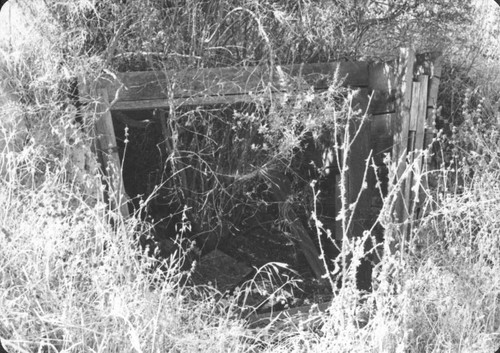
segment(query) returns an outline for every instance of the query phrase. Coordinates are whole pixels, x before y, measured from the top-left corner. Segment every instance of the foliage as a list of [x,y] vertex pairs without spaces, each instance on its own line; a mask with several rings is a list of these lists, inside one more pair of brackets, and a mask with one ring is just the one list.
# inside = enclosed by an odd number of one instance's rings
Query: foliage
[[[482,352],[497,349],[499,274],[498,241],[498,136],[494,72],[484,70],[498,60],[492,44],[495,31],[492,26],[485,43],[473,42],[470,7],[450,1],[162,1],[51,1],[22,3],[26,12],[36,14],[30,35],[1,44],[0,71],[3,91],[8,91],[10,100],[1,106],[0,201],[0,337],[9,351],[139,352],[144,351],[270,352],[337,351]],[[72,123],[76,119],[71,80],[76,75],[95,77],[106,71],[194,68],[235,65],[300,63],[393,56],[393,48],[411,43],[419,50],[440,48],[450,55],[467,43],[470,56],[449,61],[441,95],[441,118],[460,123],[447,137],[454,166],[422,174],[422,178],[436,174],[439,187],[428,191],[427,210],[402,253],[390,254],[386,240],[384,259],[374,268],[374,292],[364,294],[356,289],[356,268],[365,250],[357,239],[344,242],[340,257],[352,261],[343,270],[344,285],[333,299],[328,312],[316,313],[298,323],[290,320],[275,331],[276,324],[251,329],[241,318],[239,297],[224,299],[214,288],[185,286],[182,253],[159,263],[140,250],[134,237],[143,225],[139,219],[124,220],[102,200],[95,158],[91,152],[92,137],[82,132],[92,124],[92,104],[85,108],[91,115],[82,128]],[[191,176],[208,175],[204,191],[171,182],[173,192],[190,191],[192,206],[211,205],[195,216],[210,228],[223,222],[229,214],[237,227],[238,217],[233,215],[240,204],[256,210],[266,199],[261,192],[272,168],[282,170],[296,184],[291,202],[297,213],[310,217],[315,194],[297,167],[309,135],[326,145],[337,138],[324,132],[332,127],[341,129],[349,119],[360,119],[348,108],[353,93],[340,89],[332,76],[331,89],[319,95],[308,92],[280,97],[270,108],[257,100],[221,120],[221,111],[177,110],[171,131],[177,132],[179,154],[172,157],[177,166],[190,165]],[[390,220],[390,204],[379,217]],[[449,31],[471,35],[450,36]],[[110,213],[115,223],[108,223]]]
[[102,1],[80,2],[67,1],[45,2],[51,15],[62,28],[61,33],[68,44],[64,51],[88,55],[98,54],[109,64],[120,71],[158,68],[158,64],[167,63],[167,69],[244,65],[266,63],[271,65],[310,62],[323,62],[364,57],[388,57],[397,48],[411,43],[419,50],[433,50],[445,46],[449,41],[450,24],[459,27],[470,20],[470,4],[466,2],[458,6],[454,2],[429,0],[423,1],[310,1],[306,0],[288,1],[219,0],[215,1],[156,1],[129,1]]

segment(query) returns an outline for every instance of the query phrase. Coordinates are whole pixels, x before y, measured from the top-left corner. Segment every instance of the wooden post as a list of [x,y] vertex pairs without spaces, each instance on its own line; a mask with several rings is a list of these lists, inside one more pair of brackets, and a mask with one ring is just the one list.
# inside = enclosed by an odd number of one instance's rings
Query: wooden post
[[101,158],[103,171],[107,175],[108,197],[108,201],[111,207],[119,209],[123,217],[129,217],[128,202],[129,198],[124,189],[121,166],[120,160],[117,148],[116,137],[114,131],[107,90],[98,88],[97,92],[101,99],[97,106],[96,113],[98,117],[95,124],[95,131],[97,139],[97,151]]
[[440,78],[436,76],[430,78],[429,83],[427,102],[426,123],[425,135],[424,142],[424,148],[428,148],[432,141],[434,136],[435,124],[436,120],[437,100]]
[[[396,187],[397,183],[400,183],[394,207],[395,207],[393,216],[396,223],[403,223],[407,220],[408,216],[405,205],[405,182],[401,179],[406,168],[406,156],[408,149],[409,130],[413,76],[413,71],[415,60],[415,54],[413,50],[409,49],[402,49],[399,60],[398,69],[398,81],[400,85],[400,90],[397,96],[396,112],[395,117],[392,123],[392,127],[394,134],[392,154],[392,159],[394,163],[398,163],[395,177],[390,186],[392,188]],[[391,234],[391,252],[395,253],[397,243],[403,244],[406,236],[404,229],[406,227],[399,227],[400,234]],[[396,236],[400,239],[395,240]]]
[[[421,92],[422,85],[418,82],[413,82],[412,93],[412,97],[410,111],[410,119],[408,135],[408,152],[414,151],[417,138],[417,127],[419,124],[419,100]],[[412,175],[410,174],[406,179],[404,183],[404,189],[403,200],[404,214],[405,220],[408,218],[411,212],[410,198],[411,192],[411,188],[413,184]],[[411,167],[413,163],[413,157],[408,161]],[[408,227],[404,226],[404,235],[406,235]]]
[[426,75],[422,75],[417,79],[419,80],[420,90],[418,97],[417,108],[417,114],[415,130],[415,143],[414,150],[422,150],[424,147],[425,130],[425,126],[427,115],[428,93],[428,85],[429,77]]

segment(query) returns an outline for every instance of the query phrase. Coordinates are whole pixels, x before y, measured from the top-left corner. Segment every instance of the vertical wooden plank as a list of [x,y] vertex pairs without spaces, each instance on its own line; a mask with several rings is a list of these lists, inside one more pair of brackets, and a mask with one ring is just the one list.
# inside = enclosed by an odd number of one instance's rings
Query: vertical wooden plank
[[[435,76],[428,79],[428,88],[427,93],[428,91],[427,100],[427,106],[430,107],[436,107],[437,105],[437,99],[440,80],[441,79]],[[424,75],[428,77],[430,76],[426,75]]]
[[[400,188],[397,192],[394,208],[394,212],[393,216],[396,223],[404,223],[408,218],[407,208],[405,202],[405,196],[406,184],[401,179],[407,166],[405,157],[407,153],[409,133],[410,115],[412,95],[413,73],[415,61],[415,52],[411,49],[402,49],[398,64],[398,80],[400,87],[397,96],[395,119],[393,121],[394,141],[393,139],[392,159],[393,163],[397,163],[396,180],[391,181],[391,189],[399,182]],[[395,253],[398,243],[403,244],[406,237],[407,227],[403,226],[399,228],[399,234],[387,234],[387,238],[391,239],[390,247],[392,253]]]
[[376,63],[371,63],[368,67],[368,85],[371,90],[376,90],[384,92],[391,92],[395,87],[395,77],[394,72],[392,68],[391,63],[385,62],[380,62]]
[[419,81],[420,87],[418,96],[416,122],[415,132],[416,132],[415,139],[415,143],[414,150],[422,150],[424,146],[424,137],[426,121],[427,116],[428,96],[427,92],[428,90],[428,75],[423,75],[419,77]]
[[[418,82],[413,82],[412,96],[410,114],[409,137],[408,152],[413,152],[423,148],[424,128],[426,115],[427,89],[427,76],[421,76]],[[411,189],[414,185],[415,181],[413,175],[409,175],[405,182],[404,195],[404,203],[408,216],[411,211]],[[409,162],[411,166],[415,162],[413,154]],[[420,165],[415,166],[420,170]]]
[[95,127],[97,142],[98,152],[101,156],[103,164],[103,168],[108,178],[108,198],[111,206],[119,210],[123,217],[129,217],[128,202],[129,198],[126,194],[123,183],[121,165],[117,149],[116,136],[115,136],[111,113],[109,109],[109,103],[108,94],[106,89],[98,89],[97,92],[101,99],[97,106],[96,113],[98,117],[95,123]]
[[[84,107],[90,105],[92,101],[90,92],[92,92],[85,77],[80,75],[78,78],[78,86],[79,100],[83,108]],[[96,157],[96,161],[99,165],[104,166],[104,163],[102,155],[99,151],[97,138],[96,135],[96,129],[94,125],[90,131],[86,132],[94,139],[90,146],[91,153]],[[90,111],[86,109],[82,109],[82,118],[85,130],[89,126],[87,123],[93,120]],[[106,203],[107,201],[107,196],[105,191],[103,192],[98,192],[98,196],[101,202]]]
[[[421,86],[420,82],[413,82],[412,93],[411,105],[410,112],[410,119],[408,137],[408,142],[407,146],[408,152],[414,151],[416,139],[416,132],[419,119],[419,99],[421,90]],[[405,209],[406,214],[409,215],[411,211],[410,208],[410,200],[412,181],[412,175],[409,175],[405,183],[404,187],[403,202]],[[413,155],[409,161],[410,165],[413,163]]]
[[434,134],[436,114],[437,104],[437,100],[440,78],[435,76],[430,79],[428,84],[427,107],[426,120],[425,133],[424,144],[424,148],[428,147],[432,141]]
[[[419,200],[419,193],[416,188],[418,183],[421,182],[420,177],[422,169],[423,158],[421,152],[424,147],[425,129],[427,113],[427,100],[428,96],[427,92],[428,82],[428,75],[422,75],[418,78],[421,85],[419,96],[415,97],[417,108],[417,124],[415,134],[415,141],[414,150],[415,154],[412,157],[412,161],[414,169],[414,173],[411,180],[411,188],[413,192],[410,199],[411,205],[411,212],[417,212]],[[417,218],[417,214],[412,214],[413,219]]]
[[[409,131],[414,131],[414,133],[417,129],[418,119],[418,107],[419,109],[418,101],[417,97],[420,97],[420,89],[421,87],[420,82],[413,82],[412,93],[412,97],[410,111],[410,116]],[[408,149],[409,151],[413,150],[413,145],[408,144]]]
[[[399,162],[406,153],[407,151],[408,137],[410,114],[412,89],[413,69],[415,58],[415,54],[413,50],[409,49],[402,49],[399,61],[398,70],[400,89],[397,99],[396,111],[395,118],[393,122],[394,140],[392,155],[393,162]],[[400,177],[404,171],[406,165],[399,165],[397,176]]]
[[437,101],[440,79],[442,71],[442,53],[435,53],[430,56],[428,65],[430,69],[424,73],[429,76],[429,80],[427,102],[426,127],[425,135],[424,140],[424,148],[427,148],[431,143],[434,136],[435,121],[436,117]]
[[[402,213],[404,212],[403,216],[406,221],[410,214],[411,209],[410,208],[410,200],[412,181],[412,174],[409,174],[404,182],[402,186],[402,199],[401,207],[403,207]],[[409,135],[409,143],[408,141],[409,148],[409,152],[413,151],[413,147],[415,142],[415,132],[410,130]],[[408,162],[411,165],[413,162],[413,157],[412,155]],[[404,234],[406,234],[406,226],[405,230]]]

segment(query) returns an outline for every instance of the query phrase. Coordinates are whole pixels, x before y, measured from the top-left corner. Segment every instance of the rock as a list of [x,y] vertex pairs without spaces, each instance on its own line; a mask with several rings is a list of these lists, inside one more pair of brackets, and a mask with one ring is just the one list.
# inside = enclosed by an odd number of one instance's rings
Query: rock
[[233,288],[244,278],[254,270],[246,265],[235,260],[235,259],[219,250],[214,250],[201,258],[200,262],[196,267],[192,277],[195,284],[211,284],[216,287],[219,291],[224,292]]

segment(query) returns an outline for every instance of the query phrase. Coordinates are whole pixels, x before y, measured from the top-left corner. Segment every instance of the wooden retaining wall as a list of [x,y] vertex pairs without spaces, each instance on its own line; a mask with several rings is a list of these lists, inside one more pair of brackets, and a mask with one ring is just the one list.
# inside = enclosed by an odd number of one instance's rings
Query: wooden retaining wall
[[[326,90],[334,73],[343,80],[343,85],[360,90],[355,103],[365,109],[371,96],[371,102],[368,108],[369,119],[360,132],[352,147],[347,182],[347,203],[352,204],[360,196],[358,206],[355,211],[352,228],[342,231],[341,221],[333,222],[337,239],[341,239],[343,233],[348,232],[350,236],[359,236],[367,226],[365,216],[372,209],[375,182],[373,174],[369,177],[367,190],[363,188],[366,160],[371,151],[375,164],[382,165],[384,153],[391,153],[392,162],[401,161],[395,179],[389,181],[389,189],[398,190],[394,205],[394,216],[396,221],[402,223],[412,216],[412,175],[403,175],[407,163],[413,163],[408,158],[422,158],[416,154],[409,157],[408,152],[425,149],[432,140],[440,72],[440,56],[436,53],[417,55],[410,50],[402,50],[399,59],[388,63],[360,62],[344,62],[266,67],[237,67],[159,72],[158,71],[121,73],[101,78],[92,84],[81,82],[80,91],[84,97],[100,97],[96,112],[98,119],[96,125],[96,149],[106,169],[110,203],[120,210],[124,216],[128,216],[127,199],[120,174],[121,169],[117,151],[111,115],[112,110],[137,110],[178,107],[185,105],[201,106],[270,99],[274,96],[285,92],[307,90],[312,86],[317,91]],[[336,198],[324,201],[325,214],[336,215],[340,207],[338,196],[340,177],[336,176]],[[317,277],[321,276],[320,264],[316,253],[311,253],[311,243],[304,240],[303,249],[309,254],[308,260]],[[406,237],[407,228],[402,225],[391,237],[400,241]]]

